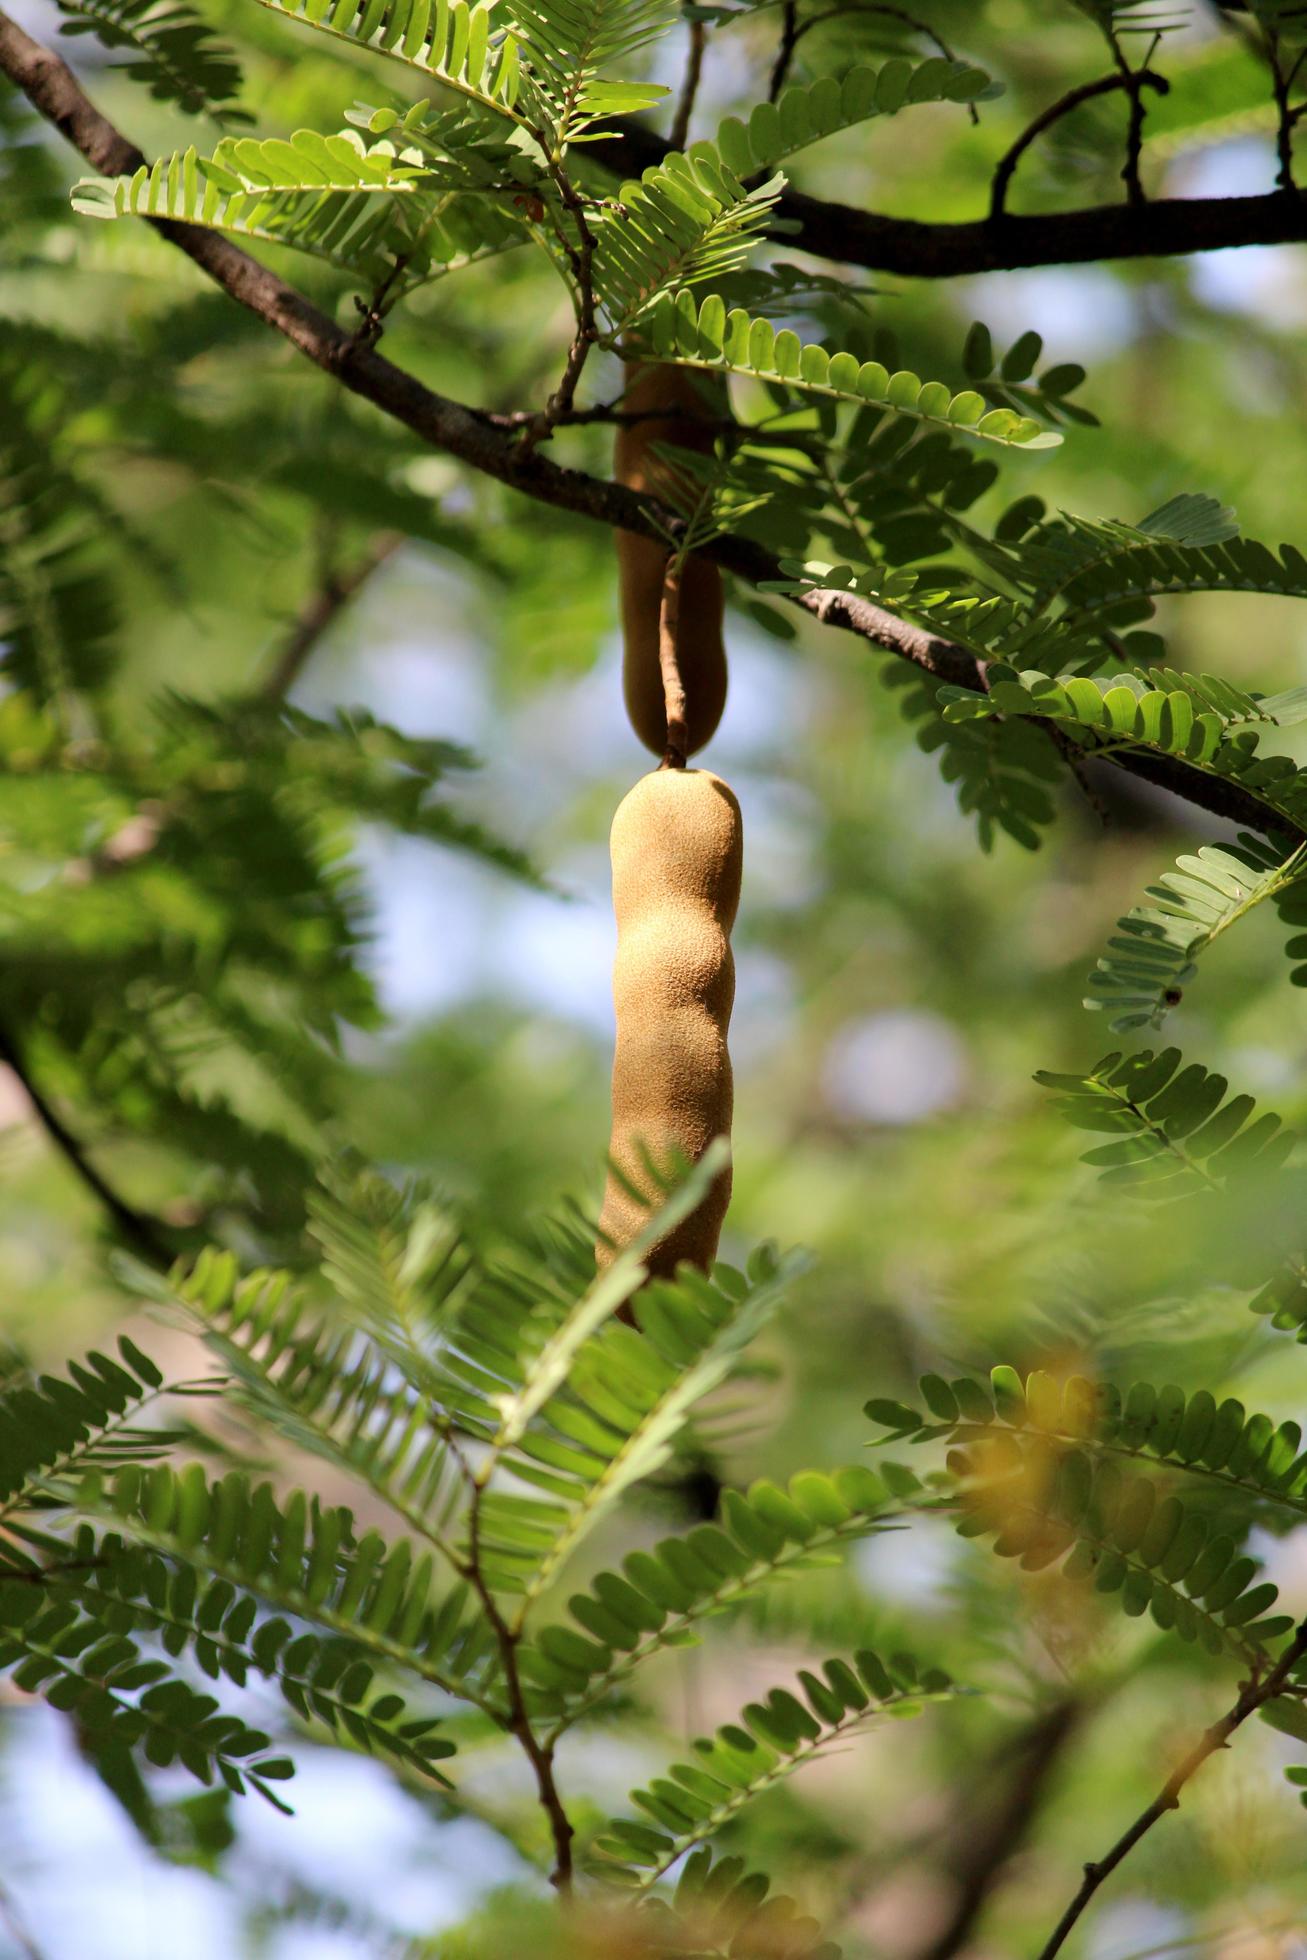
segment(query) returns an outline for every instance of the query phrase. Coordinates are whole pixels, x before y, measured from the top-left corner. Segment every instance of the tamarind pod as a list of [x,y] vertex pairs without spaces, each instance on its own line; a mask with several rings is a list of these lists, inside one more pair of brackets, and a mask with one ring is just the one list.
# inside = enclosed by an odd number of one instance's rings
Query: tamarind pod
[[[616,479],[633,490],[665,495],[675,480],[675,468],[654,452],[660,444],[711,454],[714,438],[703,397],[688,374],[673,365],[627,363],[624,409],[632,413],[665,408],[666,414],[619,426],[615,452]],[[667,548],[659,540],[619,530],[617,544],[624,652],[623,687],[628,717],[638,738],[657,755],[664,754],[667,732],[664,691],[659,658],[659,621]],[[716,565],[691,553],[682,570],[677,642],[678,663],[687,701],[686,722],[689,754],[703,747],[717,728],[724,709],[727,687],[722,578]]]
[[[729,787],[709,771],[662,769],[642,777],[617,808],[611,834],[613,897],[618,933],[612,984],[617,1028],[612,1081],[612,1164],[599,1223],[598,1263],[603,1267],[644,1228],[651,1208],[632,1193],[625,1180],[646,1191],[650,1182],[641,1149],[661,1168],[677,1153],[697,1162],[715,1137],[730,1135],[734,1088],[726,1037],[734,995],[734,966],[729,937],[739,901],[742,864],[742,826],[738,802]],[[728,1165],[695,1210],[649,1249],[644,1258],[651,1275],[670,1276],[681,1259],[707,1271],[715,1256],[732,1184]]]

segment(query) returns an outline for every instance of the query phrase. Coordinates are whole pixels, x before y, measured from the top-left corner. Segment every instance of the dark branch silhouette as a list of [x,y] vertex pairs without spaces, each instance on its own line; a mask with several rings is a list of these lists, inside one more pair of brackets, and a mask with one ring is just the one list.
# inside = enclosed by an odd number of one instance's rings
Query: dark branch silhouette
[[167,1269],[175,1257],[156,1221],[129,1205],[94,1166],[82,1145],[55,1110],[36,1081],[14,1037],[7,1027],[0,1023],[0,1062],[7,1066],[22,1085],[39,1123],[70,1167],[108,1215],[122,1240],[149,1263]]

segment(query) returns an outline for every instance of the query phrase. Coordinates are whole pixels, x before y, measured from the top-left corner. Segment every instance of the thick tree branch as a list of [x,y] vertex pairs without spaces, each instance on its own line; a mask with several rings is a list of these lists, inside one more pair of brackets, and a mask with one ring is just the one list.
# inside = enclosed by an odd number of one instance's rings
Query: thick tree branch
[[[890,217],[786,189],[775,208],[777,218],[799,228],[775,234],[785,246],[842,263],[905,276],[943,278],[1053,264],[1189,254],[1233,247],[1303,241],[1307,236],[1307,196],[1281,189],[1258,196],[1156,200],[957,223],[940,223]],[[622,177],[634,177],[665,155],[665,145],[649,131],[630,123],[621,137],[592,143],[589,154]]]
[[1246,1719],[1282,1692],[1291,1674],[1307,1652],[1307,1619],[1275,1665],[1263,1679],[1252,1678],[1244,1684],[1234,1706],[1205,1733],[1168,1778],[1161,1791],[1102,1859],[1085,1865],[1083,1883],[1041,1952],[1037,1960],[1053,1960],[1100,1886],[1142,1838],[1169,1811],[1178,1808],[1181,1790],[1209,1757],[1228,1746],[1229,1738]]
[[[438,394],[367,345],[360,345],[301,293],[225,238],[197,227],[167,220],[146,220],[238,302],[277,331],[322,370],[431,445],[456,457],[469,467],[533,499],[600,523],[675,544],[684,531],[684,520],[652,497],[552,461],[523,447],[515,418],[495,418]],[[65,63],[0,12],[0,67],[96,169],[106,174],[132,173],[145,159],[90,102]],[[900,619],[859,595],[812,590],[794,601],[822,623],[848,631],[939,679],[978,692],[986,691],[983,666],[970,651]],[[1170,757],[1118,751],[1109,758],[1115,765],[1222,817],[1261,831],[1286,829],[1283,819],[1236,783],[1203,774]],[[697,549],[733,574],[755,584],[779,578],[779,566],[764,546],[727,534]]]

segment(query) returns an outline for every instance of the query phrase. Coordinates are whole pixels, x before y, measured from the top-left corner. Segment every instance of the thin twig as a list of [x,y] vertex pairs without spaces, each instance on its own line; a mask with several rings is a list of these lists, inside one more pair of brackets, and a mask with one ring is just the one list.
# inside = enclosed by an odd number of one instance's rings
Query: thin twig
[[1139,74],[1115,72],[1074,88],[1042,112],[1022,133],[999,161],[992,180],[989,222],[995,222],[1006,217],[1006,197],[1011,179],[1024,153],[1041,134],[1085,102],[1108,93],[1150,86],[1162,95],[1169,91],[1169,84],[1165,77],[1145,68]]
[[26,1960],[44,1960],[43,1953],[23,1921],[7,1889],[0,1884],[0,1920],[9,1936]]
[[7,1065],[20,1082],[43,1129],[76,1174],[109,1215],[123,1239],[149,1263],[166,1270],[172,1264],[174,1256],[157,1222],[134,1209],[113,1189],[87,1157],[85,1149],[60,1118],[35,1081],[10,1030],[0,1024],[0,1061]]
[[690,123],[701,78],[706,44],[706,28],[704,22],[696,19],[689,22],[687,57],[682,86],[668,140],[669,148],[675,152],[683,151],[687,143]]
[[1300,68],[1302,56],[1298,58],[1287,75],[1280,61],[1279,36],[1273,32],[1267,34],[1266,54],[1271,73],[1274,98],[1277,112],[1276,146],[1278,167],[1277,182],[1283,191],[1296,192],[1293,164],[1293,131],[1296,119],[1290,100],[1292,86]]
[[520,1633],[508,1625],[482,1572],[480,1558],[480,1506],[485,1487],[454,1448],[472,1489],[468,1520],[468,1553],[461,1573],[476,1593],[493,1631],[502,1660],[509,1703],[509,1730],[516,1736],[530,1762],[535,1775],[540,1802],[548,1818],[554,1845],[555,1864],[550,1881],[564,1897],[570,1896],[573,1881],[572,1828],[554,1778],[554,1743],[542,1743],[535,1733],[527,1708],[516,1654]]
[[343,609],[377,570],[392,557],[404,541],[401,533],[386,531],[376,533],[353,564],[342,568],[325,565],[318,585],[303,605],[287,637],[274,654],[258,690],[259,697],[268,702],[282,701],[298,678],[315,647]]
[[1085,1865],[1083,1882],[1037,1960],[1053,1960],[1105,1879],[1117,1868],[1133,1848],[1168,1811],[1178,1808],[1181,1790],[1207,1759],[1228,1746],[1229,1738],[1246,1719],[1283,1692],[1290,1674],[1307,1652],[1307,1619],[1298,1628],[1294,1638],[1265,1679],[1260,1681],[1254,1676],[1244,1683],[1232,1709],[1206,1731],[1173,1772],[1157,1796],[1102,1859]]
[[687,761],[688,741],[686,722],[687,703],[678,650],[679,614],[682,561],[679,553],[673,551],[667,558],[661,595],[659,621],[659,661],[663,687],[666,725],[666,745],[661,767],[684,769]]
[[769,80],[768,101],[775,103],[786,81],[794,50],[801,33],[797,20],[797,0],[785,0],[782,9],[782,26],[781,37]]
[[[585,200],[557,159],[551,159],[548,168],[564,208],[571,217],[576,229],[575,243],[560,231],[563,247],[569,260],[575,282],[576,329],[561,379],[542,412],[527,426],[519,445],[528,456],[539,442],[549,439],[556,425],[571,414],[577,386],[589,353],[599,336],[593,276],[593,264],[596,242],[587,218]],[[543,131],[535,133],[548,154],[548,140]]]

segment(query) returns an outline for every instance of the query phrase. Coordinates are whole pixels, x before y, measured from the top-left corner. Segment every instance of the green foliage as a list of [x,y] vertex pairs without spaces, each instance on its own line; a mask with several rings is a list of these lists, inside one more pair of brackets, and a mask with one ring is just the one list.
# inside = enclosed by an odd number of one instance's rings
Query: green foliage
[[1104,1181],[1163,1202],[1222,1189],[1254,1178],[1265,1181],[1281,1168],[1297,1140],[1273,1112],[1255,1115],[1256,1100],[1245,1093],[1226,1100],[1228,1080],[1194,1062],[1181,1067],[1181,1051],[1172,1047],[1156,1053],[1147,1049],[1124,1058],[1118,1051],[1103,1057],[1086,1076],[1039,1071],[1035,1079],[1055,1093],[1058,1111],[1074,1128],[1111,1134],[1117,1140],[1088,1150],[1082,1160],[1102,1171]]
[[1307,1513],[1307,1454],[1300,1454],[1302,1431],[1294,1420],[1277,1424],[1262,1412],[1249,1415],[1242,1402],[1231,1396],[1218,1404],[1205,1388],[1188,1395],[1171,1383],[1159,1389],[1148,1381],[1135,1381],[1125,1390],[1075,1374],[1060,1381],[1044,1370],[1033,1371],[1024,1379],[1008,1365],[1001,1365],[987,1382],[966,1376],[949,1380],[934,1374],[921,1377],[919,1406],[876,1400],[867,1405],[867,1415],[890,1432],[891,1440],[973,1442],[1002,1438],[1006,1442],[1055,1440],[1096,1455],[1150,1460],[1193,1477],[1298,1513]]
[[108,1632],[101,1620],[81,1614],[74,1602],[44,1598],[41,1585],[0,1577],[0,1665],[23,1691],[41,1693],[51,1706],[74,1716],[90,1739],[92,1749],[104,1759],[139,1748],[150,1765],[163,1769],[177,1763],[206,1785],[217,1776],[237,1795],[252,1789],[280,1808],[284,1807],[268,1785],[291,1773],[286,1758],[261,1754],[269,1746],[269,1736],[218,1710],[217,1702],[174,1676],[165,1662],[143,1659],[136,1645],[124,1635]]
[[399,0],[363,0],[363,4],[327,6],[320,0],[259,0],[274,13],[354,45],[379,51],[428,75],[446,89],[518,124],[524,119],[515,107],[521,82],[515,38],[491,36],[492,7],[481,0]]
[[832,1564],[846,1542],[886,1528],[881,1514],[892,1514],[893,1500],[886,1484],[862,1466],[849,1466],[830,1475],[808,1470],[792,1479],[787,1490],[761,1479],[744,1494],[730,1489],[723,1494],[720,1521],[627,1555],[620,1572],[604,1571],[568,1603],[577,1629],[556,1625],[541,1629],[519,1660],[525,1676],[543,1689],[569,1698],[564,1719],[570,1724],[657,1652],[695,1640],[700,1623],[753,1597],[774,1579]]
[[749,190],[716,155],[710,145],[699,145],[692,156],[670,155],[662,164],[645,172],[640,183],[629,183],[598,215],[595,273],[597,291],[615,335],[641,322],[661,298],[683,288],[724,278],[741,266],[768,219],[785,180],[775,177]]
[[79,476],[59,460],[57,428],[39,374],[24,373],[21,362],[0,360],[0,619],[0,651],[10,684],[30,689],[66,716],[72,690],[93,685],[104,675],[111,658],[117,615],[103,552],[92,535],[95,498]]
[[84,1363],[72,1363],[68,1379],[46,1375],[29,1381],[18,1376],[0,1395],[0,1517],[7,1515],[17,1498],[27,1498],[28,1486],[41,1478],[65,1478],[96,1467],[110,1467],[120,1460],[149,1461],[164,1454],[185,1437],[186,1431],[142,1424],[136,1418],[162,1394],[182,1393],[177,1384],[167,1385],[154,1363],[126,1336],[118,1336],[119,1361],[92,1350]]
[[[111,50],[87,92],[163,160],[74,191],[77,213],[206,224],[282,267],[297,250],[308,300],[455,405],[467,466],[361,398],[309,367],[143,224],[72,225],[64,154],[16,90],[0,99],[0,662],[0,996],[8,1294],[38,1351],[99,1340],[65,1375],[0,1354],[0,1666],[49,1707],[156,1852],[222,1875],[237,1793],[277,1794],[302,1746],[358,1751],[396,1775],[433,1831],[455,1816],[498,1838],[524,1878],[435,1936],[290,1884],[241,1931],[256,1946],[298,1920],[376,1952],[835,1960],[811,1907],[879,1928],[881,1872],[910,1900],[963,1898],[995,1953],[1038,1944],[1025,1906],[971,1897],[965,1861],[978,1816],[1029,1836],[992,1867],[1081,1883],[1083,1818],[1128,1818],[1196,1731],[1287,1662],[1291,1627],[1255,1553],[1307,1517],[1295,1356],[1307,1303],[1291,1130],[1174,1048],[1042,1075],[1102,1179],[1070,1174],[1046,1102],[1019,1092],[1027,1056],[1066,1053],[1104,892],[1143,892],[1100,956],[1089,993],[1122,1033],[1160,1026],[1219,937],[1200,1001],[1218,1052],[1298,1119],[1292,1033],[1232,928],[1267,899],[1290,927],[1290,979],[1307,977],[1307,775],[1268,746],[1307,714],[1291,638],[1257,608],[1307,594],[1307,559],[1240,534],[1226,492],[1263,537],[1296,505],[1289,428],[1302,357],[1269,305],[1232,327],[1197,279],[1068,288],[1054,351],[1030,328],[999,349],[945,280],[888,288],[842,263],[844,203],[854,253],[929,271],[1038,254],[1066,201],[1117,241],[1177,222],[1170,160],[1241,135],[1275,156],[1257,222],[1281,226],[1302,99],[1292,7],[1257,0],[1236,34],[1153,39],[1189,11],[1145,1],[1002,10],[673,6],[666,0],[280,0],[203,19],[175,0],[60,0],[66,28]],[[777,1005],[737,1043],[742,1136],[731,1229],[816,1239],[821,1277],[774,1251],[648,1284],[638,1243],[598,1274],[587,1206],[530,1207],[592,1164],[603,1067],[573,1001],[547,1022],[522,947],[558,894],[513,839],[587,884],[612,795],[585,675],[612,626],[611,539],[574,513],[603,509],[620,359],[647,354],[713,376],[723,438],[660,485],[682,554],[728,537],[729,600],[786,644],[738,665],[730,737],[757,808],[740,945],[743,1008],[774,969]],[[833,634],[816,684],[799,612],[750,596],[766,563],[778,594],[847,591],[975,656],[980,695],[876,655],[903,715],[885,716],[856,635]],[[1267,842],[1160,842],[1154,803],[1111,798],[1109,851],[1092,857],[1093,757],[1264,815]],[[955,1696],[951,1676],[995,1689],[858,1758],[858,1802],[808,1803],[790,1771],[869,1725]],[[1121,201],[1127,89],[1060,114],[1095,50],[1168,79],[1139,98],[1143,212]],[[1220,1871],[1175,1858],[1149,1884],[1194,1937],[1221,1944]],[[172,1381],[132,1343],[87,1331],[129,1299],[165,1321],[168,1359],[199,1340],[215,1373]],[[984,847],[1057,837],[1047,878],[1004,851],[976,879],[915,751],[932,754]],[[1045,118],[1021,181],[1039,220],[977,226],[983,174]],[[1283,1831],[1248,1777],[1260,1885],[1298,1903]],[[636,1744],[673,1767],[609,1825],[611,1761]],[[470,755],[434,729],[488,728],[497,764],[475,807],[456,788]],[[699,1199],[721,1153],[657,1184],[652,1234]],[[414,842],[533,888],[471,901]],[[854,1392],[904,1455],[848,1465]],[[424,1025],[384,1018],[397,966],[438,999]],[[95,1208],[136,1253],[102,1273],[81,1231]],[[1304,1743],[1302,1660],[1263,1712]],[[741,1719],[688,1750],[681,1736],[749,1693]],[[1090,397],[1077,291],[1105,345]],[[903,1584],[889,1531],[923,1540]],[[770,1688],[807,1654],[852,1653]],[[954,1056],[931,1084],[917,1042]]]
[[718,128],[715,143],[722,160],[742,179],[766,169],[832,134],[875,117],[893,115],[907,105],[937,101],[972,102],[990,88],[990,77],[968,64],[935,57],[915,65],[903,60],[892,60],[879,69],[855,66],[840,80],[827,76],[811,85],[786,87],[774,102],[757,104],[746,122],[730,117]]
[[513,0],[512,33],[528,81],[524,94],[558,150],[586,135],[595,136],[594,125],[609,117],[632,113],[655,104],[666,92],[661,86],[606,80],[601,72],[614,64],[625,64],[668,31],[677,16],[671,0]]
[[906,368],[891,374],[880,361],[860,361],[851,353],[831,354],[818,344],[804,342],[788,327],[778,333],[766,319],[752,318],[741,308],[728,309],[718,294],[699,302],[684,283],[676,293],[664,292],[651,311],[645,336],[659,360],[778,381],[796,390],[833,400],[882,405],[896,413],[1001,444],[1036,450],[1057,445],[1062,438],[1030,417],[1005,407],[987,409],[984,398],[973,389],[954,394],[943,382],[925,382]]
[[243,83],[239,64],[231,50],[212,39],[203,18],[180,0],[55,0],[61,13],[67,16],[59,31],[68,36],[91,34],[110,50],[127,50],[131,58],[121,64],[123,72],[147,86],[151,95],[194,115],[210,113],[227,122],[249,119],[231,107]]
[[[353,130],[328,138],[303,130],[289,141],[229,138],[207,159],[192,149],[139,170],[130,178],[80,180],[73,193],[74,208],[84,215],[108,219],[135,216],[165,217],[305,252],[378,286],[385,282],[391,303],[433,279],[524,242],[522,223],[492,201],[424,191],[430,173],[420,160],[403,162],[384,141],[367,150]],[[390,280],[397,259],[403,264],[401,277]]]
[[885,669],[883,680],[896,693],[903,718],[915,725],[916,740],[925,753],[938,753],[943,780],[956,785],[959,809],[975,818],[981,849],[991,850],[1000,829],[1026,849],[1038,849],[1041,831],[1054,821],[1056,811],[1051,789],[1063,776],[1058,754],[1046,732],[1026,722],[991,719],[957,723],[948,721],[938,712],[942,688],[905,667]]
[[1300,846],[1285,857],[1282,852],[1251,836],[1241,835],[1237,843],[1228,847],[1202,846],[1196,855],[1185,856],[1148,891],[1149,904],[1138,906],[1117,922],[1117,932],[1089,978],[1090,994],[1085,1006],[1113,1013],[1112,1032],[1123,1032],[1140,1027],[1159,1028],[1166,1014],[1178,1004],[1197,970],[1195,962],[1213,942],[1262,902],[1291,892],[1304,876],[1307,847]]
[[1271,1614],[1279,1589],[1258,1577],[1258,1562],[1239,1553],[1239,1540],[1149,1478],[1130,1476],[1115,1461],[1116,1454],[1142,1454],[1148,1439],[1157,1457],[1195,1470],[1199,1462],[1241,1489],[1275,1489],[1288,1468],[1294,1482],[1297,1424],[1277,1432],[1266,1417],[1248,1419],[1237,1400],[1220,1407],[1202,1390],[1187,1402],[1181,1390],[1136,1383],[1124,1401],[1076,1376],[1063,1385],[1040,1371],[1023,1383],[1010,1367],[995,1368],[990,1390],[971,1379],[922,1378],[932,1421],[919,1411],[874,1401],[866,1412],[902,1440],[950,1439],[949,1468],[959,1487],[959,1531],[966,1537],[991,1537],[996,1555],[1018,1559],[1023,1570],[1037,1572],[1060,1563],[1064,1575],[1112,1598],[1129,1618],[1149,1612],[1158,1626],[1208,1650],[1249,1662],[1294,1625],[1291,1616]]
[[822,1937],[818,1922],[806,1916],[792,1900],[773,1891],[765,1874],[747,1871],[743,1859],[731,1855],[714,1860],[710,1849],[700,1848],[685,1860],[670,1898],[652,1893],[645,1902],[644,1913],[654,1922],[656,1936],[672,1951],[712,1952],[742,1960],[759,1953],[777,1956],[777,1960],[839,1960],[840,1949]]
[[824,1662],[820,1675],[804,1669],[798,1679],[804,1698],[778,1687],[764,1701],[746,1704],[737,1721],[694,1743],[695,1761],[672,1765],[666,1777],[632,1793],[632,1801],[653,1823],[615,1819],[595,1847],[615,1864],[605,1874],[641,1893],[653,1886],[685,1852],[699,1846],[756,1797],[876,1716],[910,1717],[920,1713],[926,1704],[958,1693],[944,1670],[920,1667],[910,1655],[895,1655],[887,1662],[868,1649],[847,1660],[836,1658]]

